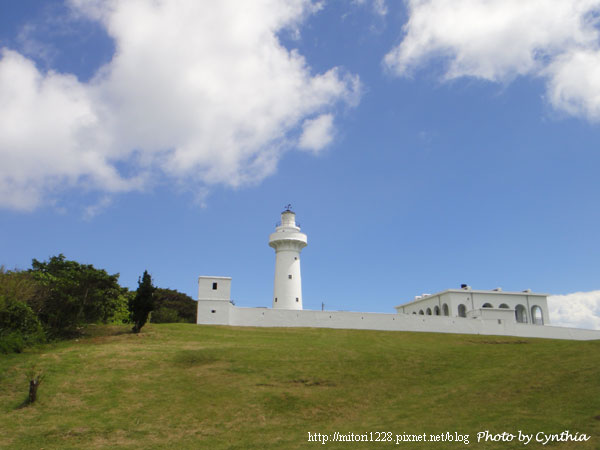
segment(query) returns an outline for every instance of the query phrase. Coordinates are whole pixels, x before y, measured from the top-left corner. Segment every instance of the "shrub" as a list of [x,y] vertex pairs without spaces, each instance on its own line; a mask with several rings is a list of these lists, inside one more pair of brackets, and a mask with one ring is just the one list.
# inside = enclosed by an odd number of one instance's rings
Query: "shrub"
[[160,307],[160,308],[152,312],[151,317],[151,323],[176,323],[181,321],[176,311],[172,309],[165,307]]
[[84,265],[74,261],[66,260],[65,256],[61,254],[50,258],[48,262],[41,262],[34,259],[32,263],[32,268],[30,272],[35,280],[45,289],[46,294],[43,301],[38,306],[36,311],[41,321],[52,336],[66,337],[78,334],[78,328],[87,323],[108,322],[112,319],[116,311],[122,308],[123,299],[122,294],[123,290],[118,283],[119,274],[110,275],[104,270],[95,268],[91,265]]
[[122,288],[122,292],[119,296],[115,305],[116,305],[112,315],[106,322],[112,324],[126,324],[131,322],[130,312],[128,306],[130,300],[135,296],[135,292],[130,291],[126,288]]
[[39,320],[31,308],[23,302],[16,299],[0,295],[0,351],[4,353],[13,352],[21,352],[25,347],[40,343],[45,341],[45,335]]
[[7,333],[0,335],[0,353],[8,354],[9,353],[21,353],[26,346],[26,343],[23,336],[20,332],[7,332]]
[[[154,293],[155,308],[158,310],[163,308],[176,312],[174,317],[171,312],[168,313],[168,322],[176,322],[195,323],[197,314],[197,302],[187,295],[176,290],[159,288]],[[151,322],[156,323],[163,323],[167,322],[166,318],[160,315],[156,318],[156,311],[152,315]]]

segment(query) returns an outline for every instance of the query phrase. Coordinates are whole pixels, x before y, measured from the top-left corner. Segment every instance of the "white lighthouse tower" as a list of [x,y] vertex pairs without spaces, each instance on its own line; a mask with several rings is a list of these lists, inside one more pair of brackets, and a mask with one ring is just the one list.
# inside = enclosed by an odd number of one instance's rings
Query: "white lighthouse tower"
[[269,245],[275,249],[276,253],[273,305],[273,309],[289,309],[302,310],[302,295],[300,261],[300,252],[307,244],[307,238],[306,234],[300,232],[300,228],[295,221],[295,214],[291,209],[291,205],[288,205],[281,215],[281,221],[276,227],[276,231],[269,236]]

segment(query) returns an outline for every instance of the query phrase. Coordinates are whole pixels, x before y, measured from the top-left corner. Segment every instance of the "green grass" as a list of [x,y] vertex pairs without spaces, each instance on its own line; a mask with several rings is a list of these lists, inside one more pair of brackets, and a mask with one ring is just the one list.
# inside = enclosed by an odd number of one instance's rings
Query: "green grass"
[[[238,448],[370,448],[437,449],[475,447],[485,449],[539,448],[562,449],[600,449],[600,341],[584,342],[480,336],[347,330],[242,328],[173,324],[169,325],[147,325],[138,336],[128,332],[128,326],[101,326],[89,328],[90,337],[47,346],[21,354],[0,355],[0,448]],[[469,434],[470,445],[440,442],[425,444],[307,442],[308,432],[317,433],[381,432],[427,434],[447,432]],[[475,443],[475,433],[485,430],[493,432],[558,433],[567,430],[586,434],[592,438],[587,442],[522,445],[518,443]],[[46,373],[35,404],[22,407],[29,386],[25,374],[33,364]]]

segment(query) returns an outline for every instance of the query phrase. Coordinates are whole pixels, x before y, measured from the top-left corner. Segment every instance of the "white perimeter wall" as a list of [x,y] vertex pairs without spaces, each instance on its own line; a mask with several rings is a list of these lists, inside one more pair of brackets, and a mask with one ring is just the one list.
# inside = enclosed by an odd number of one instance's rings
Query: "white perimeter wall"
[[582,340],[600,339],[600,331],[538,325],[511,323],[505,321],[452,317],[399,314],[367,313],[339,311],[279,310],[264,308],[243,308],[237,307],[228,302],[218,301],[198,301],[198,324],[269,327],[304,327],[403,331],[493,335],[505,335],[525,337]]

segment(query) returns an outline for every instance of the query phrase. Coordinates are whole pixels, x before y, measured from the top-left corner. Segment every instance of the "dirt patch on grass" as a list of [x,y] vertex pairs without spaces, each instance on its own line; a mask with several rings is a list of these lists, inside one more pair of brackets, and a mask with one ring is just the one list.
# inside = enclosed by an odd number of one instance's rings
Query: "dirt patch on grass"
[[211,349],[202,349],[198,350],[183,350],[178,352],[174,355],[173,362],[178,365],[185,367],[201,366],[217,362],[219,359],[217,353]]
[[122,335],[131,333],[131,329],[130,325],[93,325],[93,324],[85,327],[82,331],[80,337],[85,338],[99,338]]
[[299,379],[291,380],[291,383],[293,383],[309,387],[316,386],[335,386],[335,383],[332,382],[327,380],[309,379],[301,379],[303,378]]
[[292,394],[288,392],[270,392],[263,395],[262,403],[265,413],[270,416],[284,414],[295,414],[303,407],[303,401],[301,397]]

